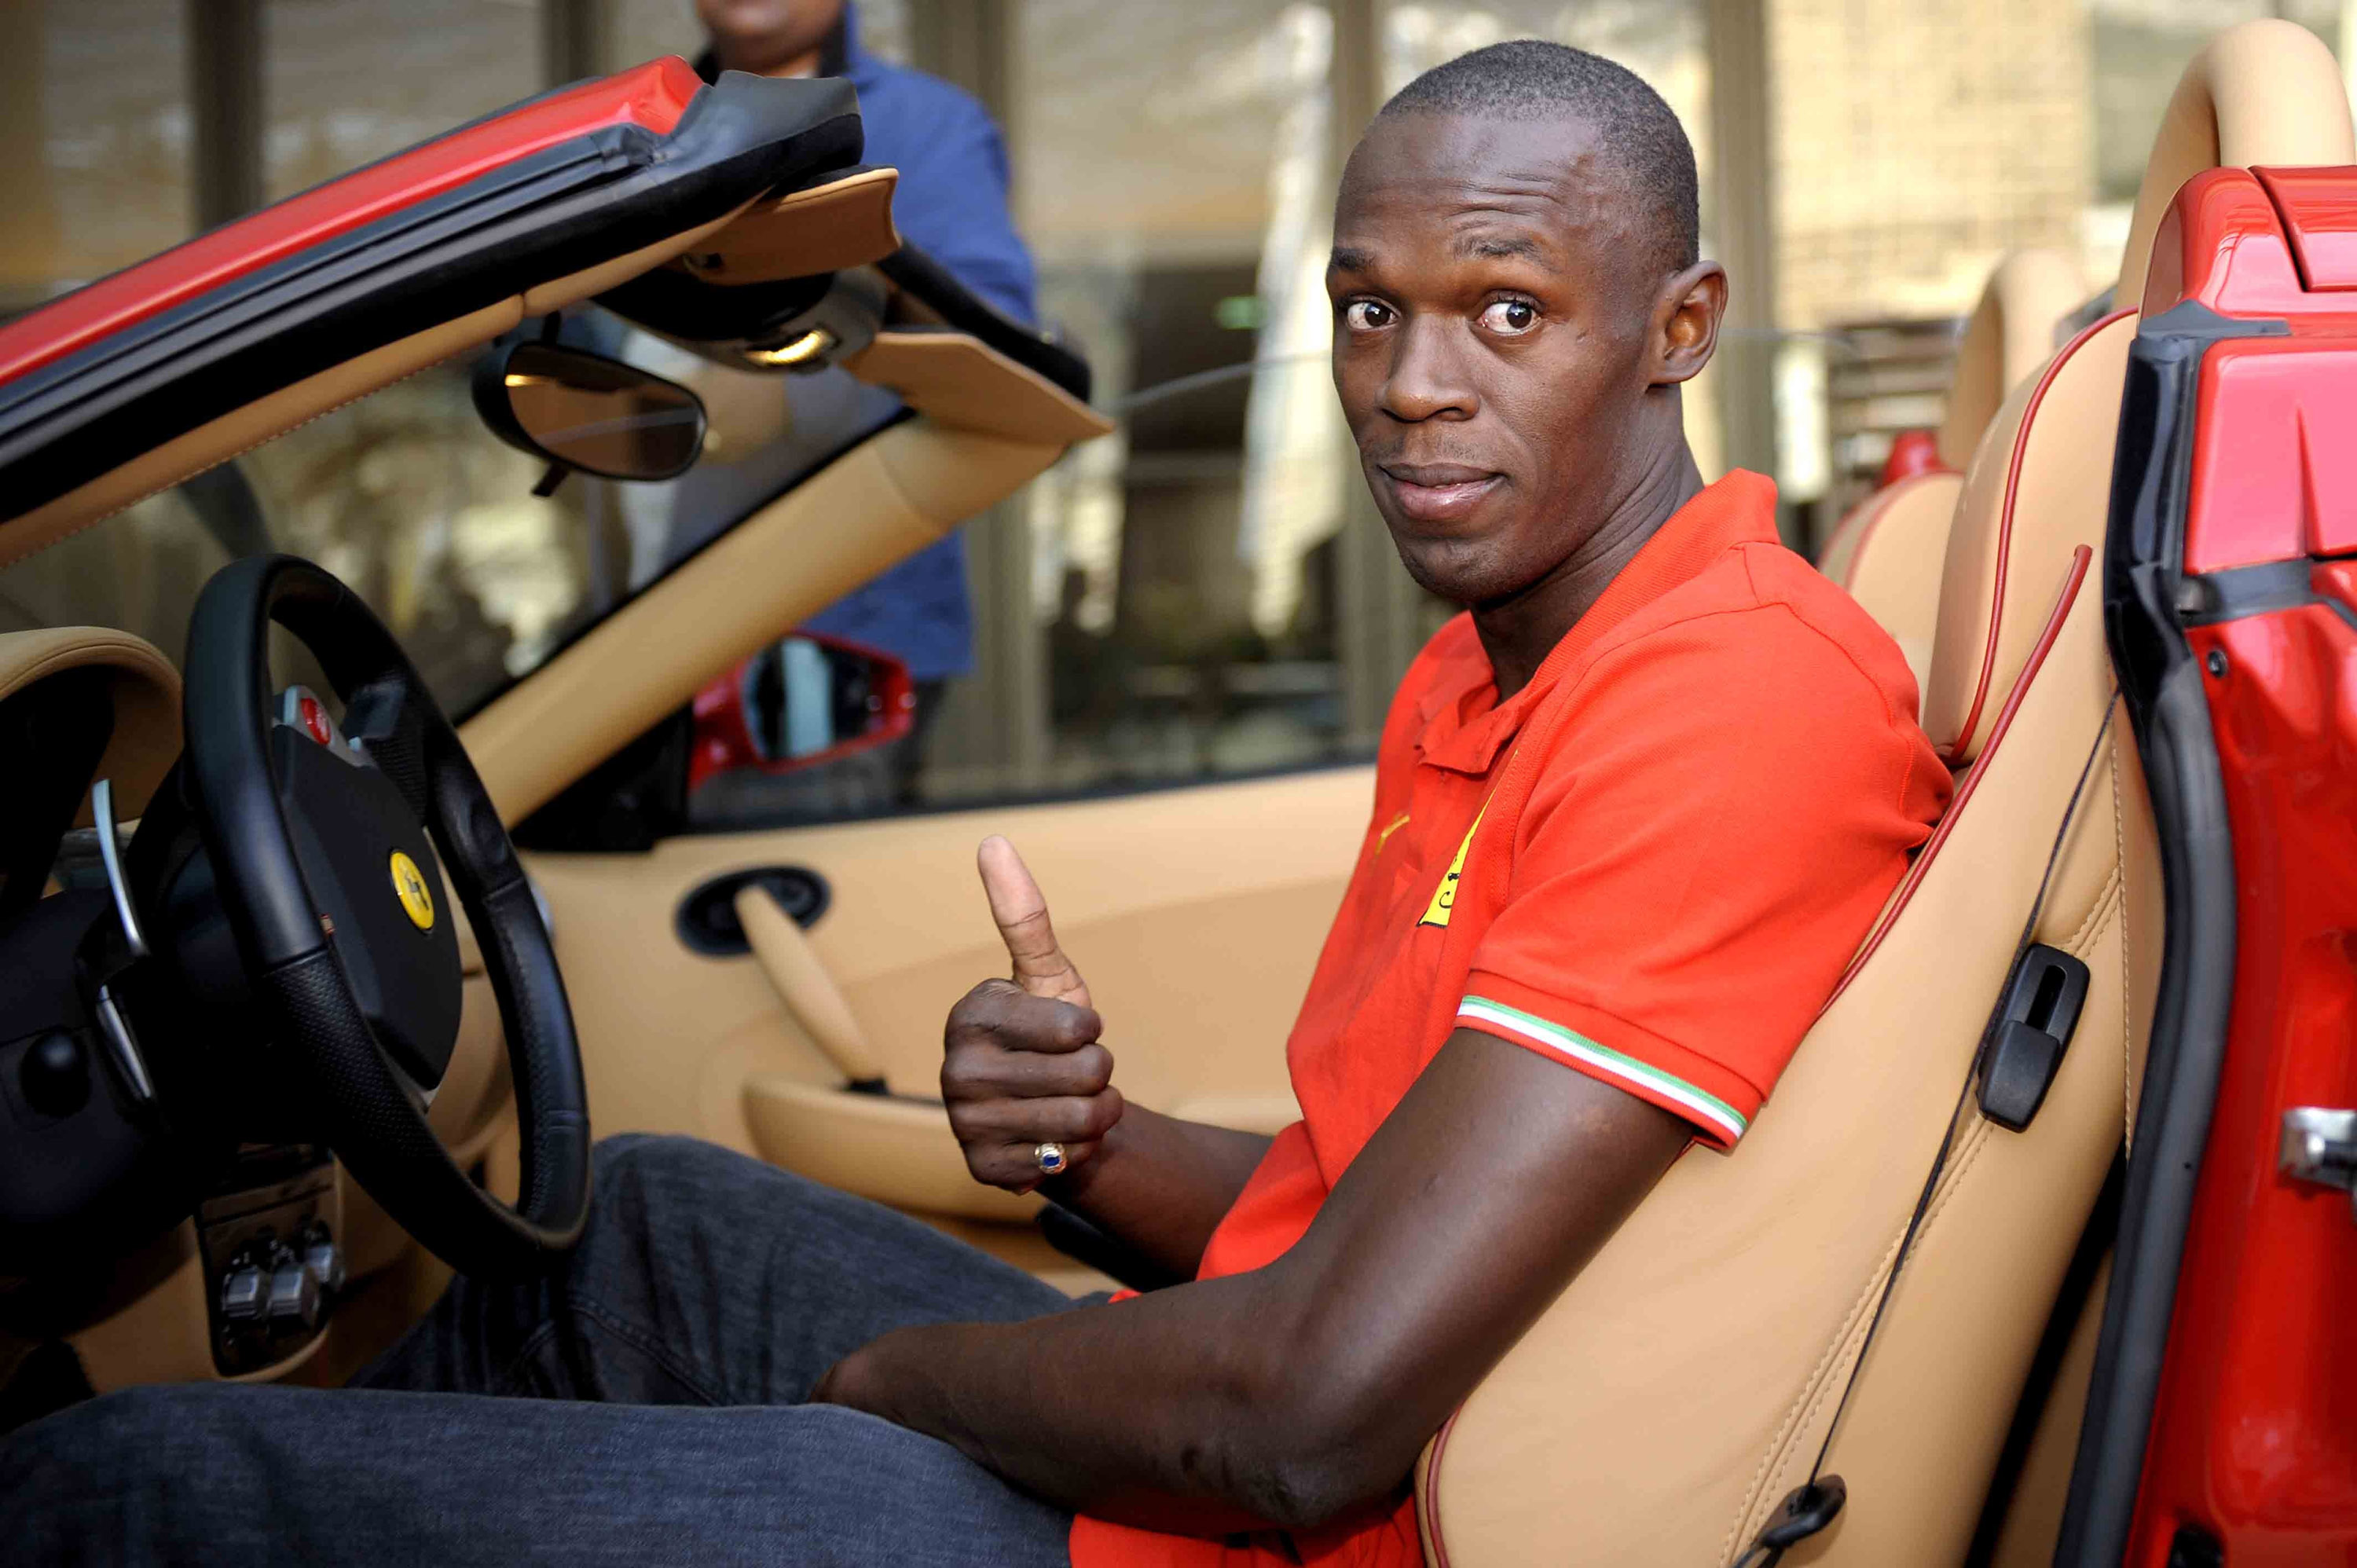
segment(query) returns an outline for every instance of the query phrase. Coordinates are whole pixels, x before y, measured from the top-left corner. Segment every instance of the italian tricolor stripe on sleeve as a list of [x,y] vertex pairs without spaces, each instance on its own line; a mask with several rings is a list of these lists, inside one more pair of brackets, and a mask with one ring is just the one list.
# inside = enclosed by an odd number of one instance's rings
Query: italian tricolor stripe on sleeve
[[1645,1098],[1666,1101],[1720,1130],[1729,1145],[1739,1139],[1747,1127],[1746,1118],[1724,1101],[1664,1070],[1614,1049],[1569,1028],[1498,1001],[1469,993],[1461,1000],[1457,1015],[1459,1022],[1531,1044],[1569,1058],[1595,1076],[1620,1082],[1642,1093]]

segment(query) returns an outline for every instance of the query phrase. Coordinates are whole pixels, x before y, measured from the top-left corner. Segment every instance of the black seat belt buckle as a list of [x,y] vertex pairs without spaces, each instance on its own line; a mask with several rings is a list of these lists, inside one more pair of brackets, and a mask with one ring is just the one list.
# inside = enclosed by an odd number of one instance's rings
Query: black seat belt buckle
[[1841,1511],[1846,1500],[1846,1486],[1839,1475],[1823,1475],[1789,1492],[1735,1568],[1773,1568],[1787,1549],[1824,1530]]
[[1986,1118],[2016,1133],[2025,1130],[2038,1112],[2060,1067],[2083,1006],[2092,977],[2083,961],[2046,944],[2031,944],[2012,973],[1982,1065],[1977,1101]]

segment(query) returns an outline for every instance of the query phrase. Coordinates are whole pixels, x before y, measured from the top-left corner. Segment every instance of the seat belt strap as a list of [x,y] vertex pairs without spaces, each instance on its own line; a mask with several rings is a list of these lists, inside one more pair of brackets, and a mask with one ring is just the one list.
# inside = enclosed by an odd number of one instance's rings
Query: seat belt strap
[[2115,686],[2104,708],[2098,732],[2075,782],[1994,1008],[1987,1020],[1888,1274],[1807,1480],[1789,1494],[1732,1568],[1774,1568],[1788,1548],[1822,1531],[1838,1515],[1846,1500],[1846,1486],[1838,1475],[1823,1475],[1824,1463],[1905,1263],[1925,1219],[1955,1144],[1957,1130],[1991,1043],[2002,1022],[2006,998],[2030,947],[2069,834],[2112,724],[2120,695]]

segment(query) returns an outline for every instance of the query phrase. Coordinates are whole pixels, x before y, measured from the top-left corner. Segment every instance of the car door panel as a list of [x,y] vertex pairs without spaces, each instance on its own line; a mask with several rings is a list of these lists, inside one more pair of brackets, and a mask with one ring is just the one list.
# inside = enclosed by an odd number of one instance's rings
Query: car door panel
[[1294,1116],[1282,1046],[1365,829],[1372,772],[1351,768],[1086,801],[1008,807],[667,841],[643,854],[537,854],[528,863],[545,892],[583,1044],[593,1115],[601,1133],[634,1130],[694,1133],[752,1154],[762,1148],[745,1107],[747,1083],[766,1075],[825,1088],[842,1077],[794,1023],[756,958],[707,956],[688,947],[673,925],[683,899],[710,877],[770,865],[803,867],[826,880],[831,901],[809,933],[811,945],[841,990],[896,1094],[932,1096],[946,1011],[975,982],[1007,969],[974,870],[974,848],[989,832],[1006,832],[1025,854],[1046,893],[1061,940],[1090,981],[1125,1095],[1142,1103],[1271,1128]]

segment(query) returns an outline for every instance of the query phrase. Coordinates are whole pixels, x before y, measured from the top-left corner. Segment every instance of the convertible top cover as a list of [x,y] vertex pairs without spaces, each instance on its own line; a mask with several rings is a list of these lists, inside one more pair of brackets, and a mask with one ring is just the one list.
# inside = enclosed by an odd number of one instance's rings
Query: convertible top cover
[[[633,275],[627,259],[651,248],[647,268],[669,259],[660,248],[770,195],[823,183],[856,166],[864,144],[854,90],[839,80],[775,81],[730,72],[708,87],[681,60],[669,57],[617,75],[555,91],[287,199],[75,292],[0,329],[0,516],[18,517],[197,427],[337,365],[541,288],[557,305]],[[615,269],[580,290],[544,287],[601,267]]]

